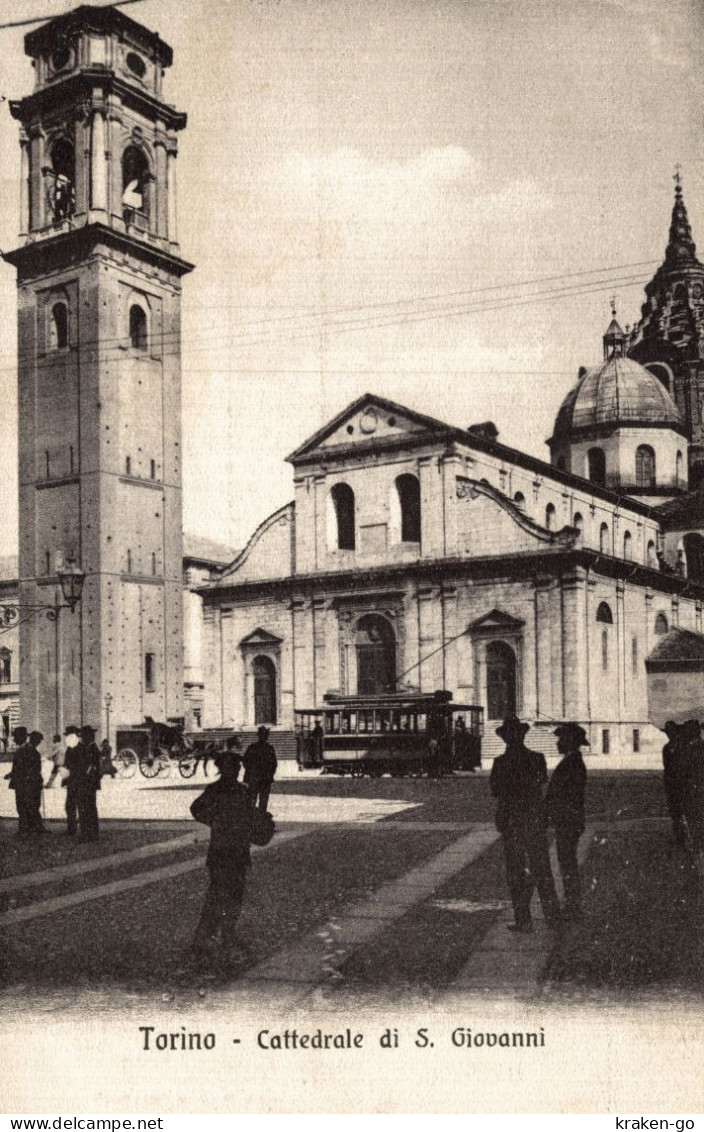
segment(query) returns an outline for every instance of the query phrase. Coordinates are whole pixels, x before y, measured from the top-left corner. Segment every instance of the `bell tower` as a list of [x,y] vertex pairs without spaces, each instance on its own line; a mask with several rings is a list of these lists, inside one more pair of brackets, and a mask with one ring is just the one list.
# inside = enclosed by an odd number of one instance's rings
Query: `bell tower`
[[[18,269],[20,598],[21,622],[20,710],[22,722],[48,735],[68,723],[88,723],[104,734],[105,696],[112,696],[112,719],[116,725],[177,716],[182,713],[182,548],[180,319],[181,277],[192,269],[180,256],[176,233],[175,172],[178,134],[187,118],[163,100],[162,82],[173,55],[167,43],[116,8],[82,6],[33,30],[24,40],[37,77],[33,93],[10,107],[21,127],[21,246],[4,257]],[[57,571],[73,559],[85,575],[82,597],[74,612],[62,608],[57,625],[31,609],[56,601]]]

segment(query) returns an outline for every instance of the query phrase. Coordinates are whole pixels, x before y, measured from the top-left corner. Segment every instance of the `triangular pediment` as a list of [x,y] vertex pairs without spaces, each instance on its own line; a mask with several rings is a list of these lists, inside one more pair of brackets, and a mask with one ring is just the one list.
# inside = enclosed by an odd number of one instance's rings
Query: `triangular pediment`
[[419,413],[381,397],[371,394],[366,394],[350,405],[310,438],[286,459],[294,463],[309,459],[317,453],[324,454],[332,449],[348,448],[374,441],[383,441],[422,436],[429,439],[435,436],[440,440],[457,431],[446,423]]
[[516,632],[520,630],[524,627],[524,621],[516,618],[496,608],[469,624],[468,628],[471,633],[486,631],[511,632]]
[[279,645],[283,642],[281,638],[262,628],[257,628],[240,641],[240,646],[251,646]]

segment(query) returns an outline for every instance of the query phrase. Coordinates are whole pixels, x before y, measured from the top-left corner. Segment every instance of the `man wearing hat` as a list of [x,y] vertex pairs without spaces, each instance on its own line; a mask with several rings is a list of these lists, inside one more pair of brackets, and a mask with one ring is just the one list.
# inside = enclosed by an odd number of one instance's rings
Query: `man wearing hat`
[[277,768],[277,760],[274,748],[268,741],[269,729],[263,725],[258,728],[258,740],[247,747],[242,761],[245,769],[244,778],[244,784],[249,788],[253,804],[257,805],[262,812],[267,811],[270,792]]
[[66,766],[69,771],[67,789],[73,792],[77,810],[79,841],[93,841],[98,839],[97,791],[100,787],[100,752],[94,740],[95,732],[91,726],[84,726],[80,730],[73,728],[80,740],[67,751]]
[[543,755],[524,746],[524,736],[530,727],[512,714],[495,731],[506,743],[505,753],[494,760],[490,776],[490,789],[497,799],[496,826],[502,836],[508,885],[514,910],[515,921],[508,930],[525,933],[533,931],[530,906],[534,887],[538,890],[544,916],[549,926],[556,927],[559,920],[559,905],[550,863],[542,791],[547,778],[547,766]]
[[65,810],[67,821],[67,835],[76,836],[78,829],[78,810],[76,788],[78,773],[74,776],[73,769],[77,767],[77,758],[76,751],[80,742],[80,735],[78,727],[70,725],[65,728],[64,734],[66,749],[64,755],[64,766],[68,774],[61,786],[66,790]]
[[[216,754],[214,760],[220,771],[220,778],[208,786],[191,806],[191,813],[195,820],[210,826],[211,834],[206,863],[210,876],[210,885],[192,945],[193,954],[197,958],[206,955],[210,947],[217,944],[218,933],[222,935],[222,946],[227,953],[226,958],[236,958],[237,943],[235,929],[243,899],[247,869],[251,866],[250,847],[257,815],[248,789],[237,781],[242,760],[234,745],[229,745]],[[273,834],[273,822],[268,818],[271,828]]]
[[15,800],[19,820],[18,836],[24,839],[36,836],[43,832],[43,824],[41,814],[41,794],[43,782],[41,768],[41,757],[38,748],[44,736],[40,732],[34,731],[28,736],[27,729],[21,726],[14,729],[13,738],[16,747],[9,779],[9,788],[15,791]]
[[664,746],[662,752],[663,766],[663,783],[672,829],[673,842],[677,845],[683,847],[687,844],[687,827],[685,822],[683,805],[686,789],[683,744],[681,740],[682,727],[670,719],[664,725],[663,729],[669,740]]
[[578,842],[585,826],[584,798],[586,779],[586,768],[582,757],[581,748],[589,745],[584,728],[572,721],[559,725],[555,730],[558,752],[564,756],[553,772],[546,795],[546,808],[548,823],[555,827],[557,855],[564,889],[566,915],[575,919],[581,915],[581,888],[577,855]]

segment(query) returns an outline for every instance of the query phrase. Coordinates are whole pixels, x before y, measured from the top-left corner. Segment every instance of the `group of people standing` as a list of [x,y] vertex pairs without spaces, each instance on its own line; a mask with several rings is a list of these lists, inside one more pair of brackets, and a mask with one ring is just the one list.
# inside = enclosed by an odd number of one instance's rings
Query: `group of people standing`
[[555,730],[558,752],[563,756],[548,782],[547,764],[543,754],[526,747],[524,740],[531,727],[512,714],[495,731],[506,743],[505,753],[495,759],[490,774],[490,789],[497,801],[496,826],[502,837],[508,886],[514,911],[514,922],[508,926],[510,931],[532,933],[531,903],[533,891],[537,888],[545,920],[550,928],[558,929],[562,916],[549,855],[548,825],[555,828],[557,854],[565,895],[564,917],[575,919],[581,915],[581,887],[577,853],[579,839],[585,828],[584,803],[586,771],[581,748],[588,745],[585,729],[573,722],[561,723]]
[[[80,728],[71,724],[65,729],[62,744],[60,735],[55,735],[52,756],[52,770],[45,787],[52,787],[58,778],[66,792],[65,807],[68,835],[84,842],[97,840],[99,832],[97,805],[97,793],[105,765],[105,753],[95,743],[95,730],[87,725]],[[15,748],[11,770],[6,777],[10,789],[14,790],[19,823],[18,836],[22,839],[36,838],[44,832],[44,825],[41,810],[43,783],[41,745],[45,737],[38,731],[28,732],[26,727],[18,726],[12,731]],[[116,773],[108,757],[109,773]]]

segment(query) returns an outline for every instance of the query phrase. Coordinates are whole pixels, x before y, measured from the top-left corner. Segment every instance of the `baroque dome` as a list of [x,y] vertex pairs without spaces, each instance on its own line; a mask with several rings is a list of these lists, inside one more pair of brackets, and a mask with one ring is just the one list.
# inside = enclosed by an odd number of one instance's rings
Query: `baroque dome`
[[634,360],[623,356],[612,356],[599,367],[586,370],[562,402],[555,421],[553,442],[604,429],[610,431],[622,425],[634,426],[638,425],[657,426],[683,431],[682,418],[667,390],[657,377]]

